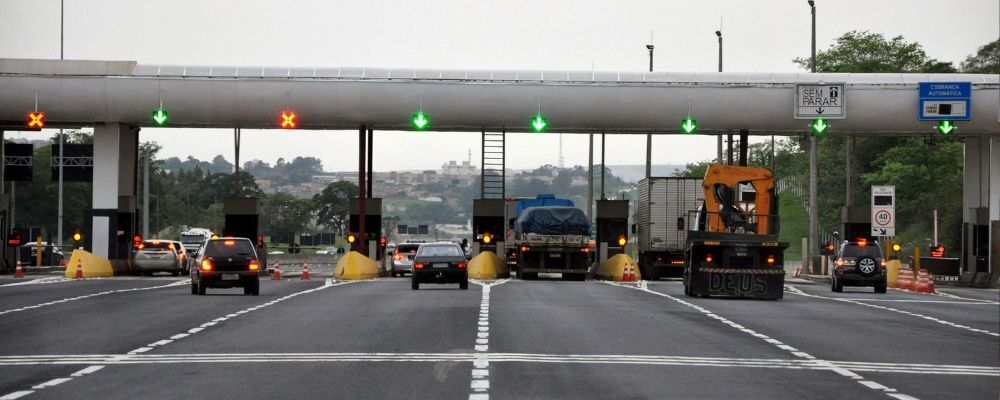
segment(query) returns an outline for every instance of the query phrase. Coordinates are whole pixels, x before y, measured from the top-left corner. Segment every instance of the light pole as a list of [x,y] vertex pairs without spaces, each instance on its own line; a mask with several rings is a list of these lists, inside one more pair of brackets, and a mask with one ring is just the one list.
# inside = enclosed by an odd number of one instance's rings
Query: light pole
[[[63,174],[64,152],[64,140],[63,129],[59,130],[59,155],[58,176],[57,235],[56,244],[61,247],[63,243],[63,210],[64,206],[63,202],[64,192],[63,194],[64,178]],[[60,0],[60,60],[64,60],[64,0]]]
[[[718,72],[722,73],[723,69],[723,51],[722,46],[723,42],[721,28],[721,22],[720,25],[720,30],[714,31],[718,38],[718,46],[719,50],[718,63]],[[717,136],[717,163],[722,165],[723,161],[722,153],[723,155],[723,139],[721,134]]]
[[[815,134],[811,134],[810,139],[809,189],[809,218],[810,224],[808,248],[802,252],[809,255],[810,270],[814,273],[820,272],[814,270],[816,266],[812,256],[818,246],[819,226],[818,216],[817,157],[817,139]],[[807,0],[811,10],[812,22],[812,47],[810,63],[811,72],[816,73],[815,44],[815,32],[816,10],[814,0]]]
[[[646,142],[646,153],[645,174],[645,178],[649,179],[651,176],[651,161],[652,133],[647,131]],[[649,71],[652,72],[653,70],[653,59],[654,45],[651,43],[646,45],[646,47],[649,51]],[[651,42],[652,40],[652,32],[651,34]],[[602,153],[604,151],[602,146]],[[603,198],[603,192],[602,194],[602,200]],[[602,136],[603,139],[603,133]],[[603,177],[603,171],[602,174]]]

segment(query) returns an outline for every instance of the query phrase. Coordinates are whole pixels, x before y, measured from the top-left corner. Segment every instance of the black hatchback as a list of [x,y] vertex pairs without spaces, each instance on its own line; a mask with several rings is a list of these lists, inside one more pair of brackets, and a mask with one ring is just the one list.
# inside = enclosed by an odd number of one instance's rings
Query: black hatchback
[[418,291],[420,283],[458,283],[461,290],[468,290],[468,281],[467,262],[464,251],[457,243],[429,243],[420,245],[413,259],[411,288]]
[[876,243],[861,240],[854,242],[844,242],[836,255],[835,263],[831,285],[834,292],[841,292],[844,286],[873,286],[876,293],[886,293],[887,287],[887,277],[885,263],[880,246]]
[[195,260],[190,269],[192,294],[204,295],[207,288],[225,288],[242,287],[245,295],[259,295],[259,277],[260,265],[252,242],[245,238],[227,237],[207,240],[199,249]]

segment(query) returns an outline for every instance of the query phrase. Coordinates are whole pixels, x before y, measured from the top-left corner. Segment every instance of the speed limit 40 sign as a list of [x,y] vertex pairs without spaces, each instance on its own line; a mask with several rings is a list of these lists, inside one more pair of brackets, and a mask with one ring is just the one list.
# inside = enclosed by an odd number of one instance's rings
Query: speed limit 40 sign
[[872,186],[871,219],[871,236],[895,236],[895,215],[894,211],[895,199],[894,186]]

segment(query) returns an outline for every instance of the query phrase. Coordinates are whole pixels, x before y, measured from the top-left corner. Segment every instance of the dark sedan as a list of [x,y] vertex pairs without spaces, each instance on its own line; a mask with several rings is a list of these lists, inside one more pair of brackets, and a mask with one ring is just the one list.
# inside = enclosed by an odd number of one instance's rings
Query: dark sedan
[[259,275],[260,265],[252,242],[245,238],[236,238],[228,237],[209,240],[200,248],[195,261],[191,267],[191,288],[192,294],[204,295],[207,288],[225,288],[242,287],[245,295],[259,295]]
[[418,291],[420,283],[458,283],[462,290],[468,290],[467,261],[463,250],[458,244],[450,243],[429,243],[420,245],[413,260],[411,288]]

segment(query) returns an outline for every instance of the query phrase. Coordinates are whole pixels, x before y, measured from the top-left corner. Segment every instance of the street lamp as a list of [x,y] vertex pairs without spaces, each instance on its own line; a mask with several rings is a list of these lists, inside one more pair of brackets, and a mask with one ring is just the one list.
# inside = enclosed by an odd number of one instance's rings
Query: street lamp
[[718,72],[723,72],[723,47],[722,49],[723,42],[721,29],[714,32],[717,35],[718,39],[719,56],[718,59]]
[[811,41],[811,59],[810,64],[811,72],[816,73],[816,11],[815,4],[814,0],[808,0],[807,2],[811,9],[812,28]]
[[[816,135],[810,135],[809,143],[810,147],[809,178],[809,237],[810,249],[814,248],[818,242],[819,230],[818,203],[817,199],[818,195],[817,162],[817,139]],[[807,1],[811,9],[812,23],[812,48],[810,64],[811,72],[816,73],[815,44],[815,22],[816,13],[815,2],[812,0]],[[810,251],[804,251],[804,255],[812,252]],[[809,262],[816,263],[810,258]],[[816,272],[814,264],[813,272]]]
[[653,70],[653,59],[654,45],[652,44],[647,44],[646,47],[649,51],[649,71],[652,72]]

